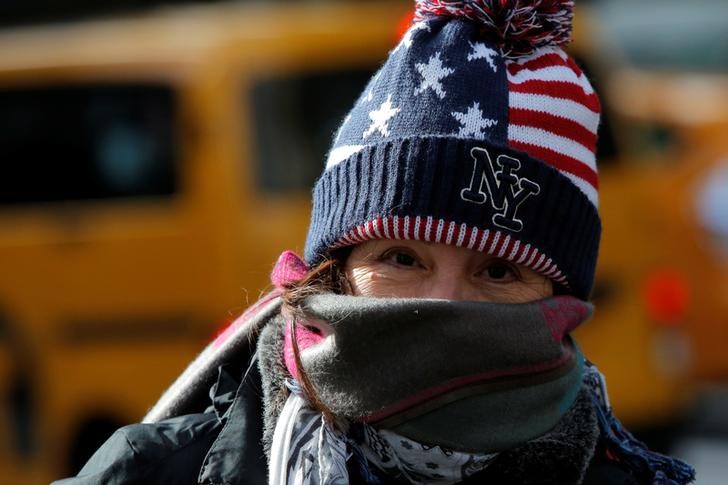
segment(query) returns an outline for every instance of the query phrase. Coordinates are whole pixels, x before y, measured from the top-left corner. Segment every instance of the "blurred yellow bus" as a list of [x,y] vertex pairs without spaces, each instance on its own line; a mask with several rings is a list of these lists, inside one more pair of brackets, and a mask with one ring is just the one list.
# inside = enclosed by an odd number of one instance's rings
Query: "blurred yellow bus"
[[73,471],[111,429],[139,418],[225,321],[237,315],[267,285],[271,264],[285,247],[301,250],[309,217],[310,188],[320,171],[330,137],[377,65],[396,42],[396,24],[410,4],[389,1],[342,5],[232,5],[159,10],[122,18],[0,31],[0,147],[3,163],[0,190],[0,470],[3,483],[43,483]]
[[728,214],[728,56],[722,47],[728,39],[725,23],[728,5],[718,0],[698,0],[700,4],[646,0],[642,2],[602,2],[578,7],[572,52],[591,73],[604,102],[605,122],[600,131],[600,211],[603,222],[603,235],[594,293],[595,318],[577,332],[588,356],[609,376],[609,390],[619,416],[631,424],[666,431],[683,417],[683,411],[697,395],[702,383],[728,380]]

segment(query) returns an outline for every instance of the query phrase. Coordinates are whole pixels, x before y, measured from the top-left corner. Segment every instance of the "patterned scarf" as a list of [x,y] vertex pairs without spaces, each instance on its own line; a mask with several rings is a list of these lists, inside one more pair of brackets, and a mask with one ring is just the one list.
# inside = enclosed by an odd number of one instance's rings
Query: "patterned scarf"
[[270,485],[349,485],[349,474],[346,464],[352,454],[356,455],[355,462],[360,465],[362,475],[372,481],[369,465],[373,465],[390,477],[402,483],[430,485],[448,485],[457,483],[477,472],[484,470],[497,454],[479,454],[459,452],[435,445],[424,445],[387,430],[378,430],[364,423],[352,423],[348,434],[344,434],[328,423],[320,413],[310,408],[295,381],[289,381],[289,387],[292,391],[280,416],[274,437],[270,465]]

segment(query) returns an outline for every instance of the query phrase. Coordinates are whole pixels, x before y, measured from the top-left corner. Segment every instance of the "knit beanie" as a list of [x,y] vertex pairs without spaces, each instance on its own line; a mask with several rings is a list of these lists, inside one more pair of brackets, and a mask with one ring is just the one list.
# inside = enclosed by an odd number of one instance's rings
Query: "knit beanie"
[[416,0],[414,22],[370,82],[342,123],[330,149],[324,172],[314,186],[312,216],[305,248],[305,260],[314,266],[334,249],[374,239],[408,239],[447,244],[485,252],[525,266],[553,280],[581,299],[587,299],[592,287],[601,228],[598,212],[598,187],[595,150],[601,105],[584,73],[560,47],[570,40],[574,1],[546,0]]

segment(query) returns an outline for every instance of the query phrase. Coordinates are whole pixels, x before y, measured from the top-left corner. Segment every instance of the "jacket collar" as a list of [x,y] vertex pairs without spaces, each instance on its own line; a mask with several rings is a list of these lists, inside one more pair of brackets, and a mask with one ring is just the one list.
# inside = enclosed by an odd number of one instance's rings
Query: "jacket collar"
[[217,383],[211,391],[214,411],[223,424],[223,428],[205,457],[198,478],[198,484],[232,485],[267,482],[267,464],[261,441],[262,431],[262,423],[261,380],[256,359],[253,358],[240,383],[222,368]]

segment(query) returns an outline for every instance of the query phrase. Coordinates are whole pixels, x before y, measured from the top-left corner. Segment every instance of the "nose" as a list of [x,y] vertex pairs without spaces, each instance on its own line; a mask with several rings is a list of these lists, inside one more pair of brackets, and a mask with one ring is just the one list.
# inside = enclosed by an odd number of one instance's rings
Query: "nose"
[[418,296],[421,298],[442,299],[449,300],[465,300],[470,299],[468,288],[462,278],[458,278],[453,275],[442,274],[431,278],[430,284],[423,288],[423,295]]

